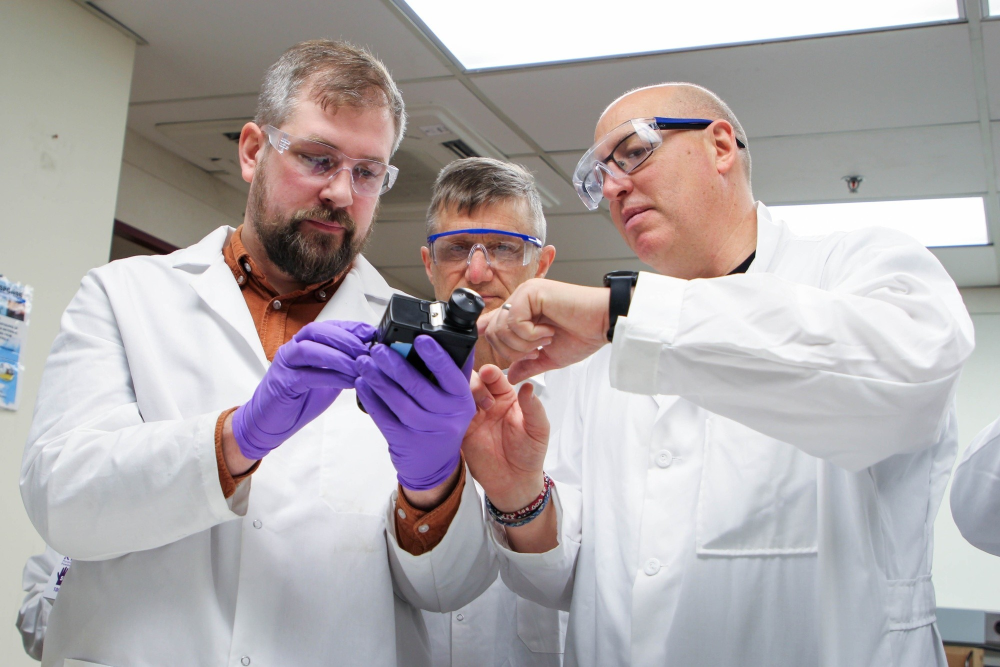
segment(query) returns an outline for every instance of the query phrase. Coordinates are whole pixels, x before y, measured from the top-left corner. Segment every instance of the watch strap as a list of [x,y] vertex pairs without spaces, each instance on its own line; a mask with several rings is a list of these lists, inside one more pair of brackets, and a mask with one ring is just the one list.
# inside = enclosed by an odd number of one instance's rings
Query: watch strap
[[604,275],[604,285],[610,288],[609,307],[609,328],[606,335],[608,341],[612,341],[617,321],[620,316],[627,315],[632,300],[632,288],[637,284],[638,272],[630,271],[614,271]]

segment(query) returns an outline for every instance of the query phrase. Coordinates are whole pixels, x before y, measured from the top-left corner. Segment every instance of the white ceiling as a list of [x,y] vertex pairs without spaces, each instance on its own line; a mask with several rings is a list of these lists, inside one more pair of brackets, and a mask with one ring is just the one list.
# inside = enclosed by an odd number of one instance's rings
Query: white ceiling
[[[286,0],[280,4],[255,0],[171,0],[96,0],[95,4],[150,42],[137,48],[129,126],[142,135],[208,171],[213,165],[156,128],[158,124],[252,117],[256,93],[264,70],[285,48],[301,40],[320,37],[344,38],[369,47],[385,61],[401,85],[407,105],[443,108],[504,155],[527,166],[558,203],[547,210],[550,238],[559,251],[551,277],[596,285],[607,270],[640,266],[600,212],[587,214],[566,179],[581,152],[592,142],[594,121],[609,102],[630,87],[670,80],[694,81],[717,91],[733,108],[746,128],[753,156],[755,196],[770,204],[850,200],[842,176],[859,173],[865,177],[857,198],[911,198],[985,194],[992,238],[1000,238],[1000,204],[996,197],[1000,167],[1000,121],[1000,97],[1000,19],[979,20],[979,4],[960,9],[971,20],[931,26],[484,72],[463,72],[389,0]],[[422,215],[410,221],[383,222],[368,256],[399,283],[425,295],[429,292],[417,249],[423,238]],[[997,251],[991,246],[934,251],[962,286],[998,284]]]

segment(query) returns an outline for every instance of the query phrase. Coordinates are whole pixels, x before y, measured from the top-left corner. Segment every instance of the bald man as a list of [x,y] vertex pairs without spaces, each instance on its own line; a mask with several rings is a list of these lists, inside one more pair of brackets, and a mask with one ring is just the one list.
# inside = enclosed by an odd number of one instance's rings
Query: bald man
[[[749,143],[735,115],[715,94],[691,84],[667,84],[630,92],[612,103],[597,122],[594,147],[579,161],[574,180],[582,201],[591,211],[607,198],[613,225],[637,256],[658,273],[610,273],[603,289],[530,279],[480,322],[488,341],[502,356],[516,360],[509,372],[510,382],[588,358],[554,442],[549,443],[545,411],[527,388],[517,395],[499,371],[485,365],[473,382],[479,409],[462,446],[471,471],[488,496],[490,533],[501,559],[501,575],[512,591],[540,603],[570,610],[567,665],[784,665],[945,667],[931,581],[932,528],[956,450],[954,395],[959,373],[973,346],[973,328],[954,283],[933,255],[909,236],[878,228],[806,238],[796,236],[752,195]],[[547,446],[559,463],[543,471]]]

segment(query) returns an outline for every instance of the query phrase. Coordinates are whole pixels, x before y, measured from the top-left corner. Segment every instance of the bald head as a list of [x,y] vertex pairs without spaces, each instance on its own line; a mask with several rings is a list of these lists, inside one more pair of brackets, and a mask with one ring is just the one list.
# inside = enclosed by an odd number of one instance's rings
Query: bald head
[[[654,106],[663,110],[653,115],[687,118],[721,119],[726,121],[733,127],[735,136],[746,148],[740,150],[740,160],[748,185],[751,181],[751,158],[747,136],[741,124],[731,109],[718,95],[699,85],[683,82],[669,82],[660,84],[636,88],[625,93],[608,105],[601,117],[602,122],[618,106],[627,99],[633,102],[636,98],[647,100]],[[605,125],[599,121],[598,129]],[[603,133],[598,132],[598,138]]]

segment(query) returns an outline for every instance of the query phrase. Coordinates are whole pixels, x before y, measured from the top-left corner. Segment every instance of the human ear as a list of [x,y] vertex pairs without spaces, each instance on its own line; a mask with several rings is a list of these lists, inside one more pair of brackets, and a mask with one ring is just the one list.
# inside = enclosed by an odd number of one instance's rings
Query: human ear
[[265,135],[259,126],[252,122],[248,122],[243,127],[240,135],[238,153],[242,179],[250,184],[253,178],[256,167],[259,163],[259,157],[265,142]]

